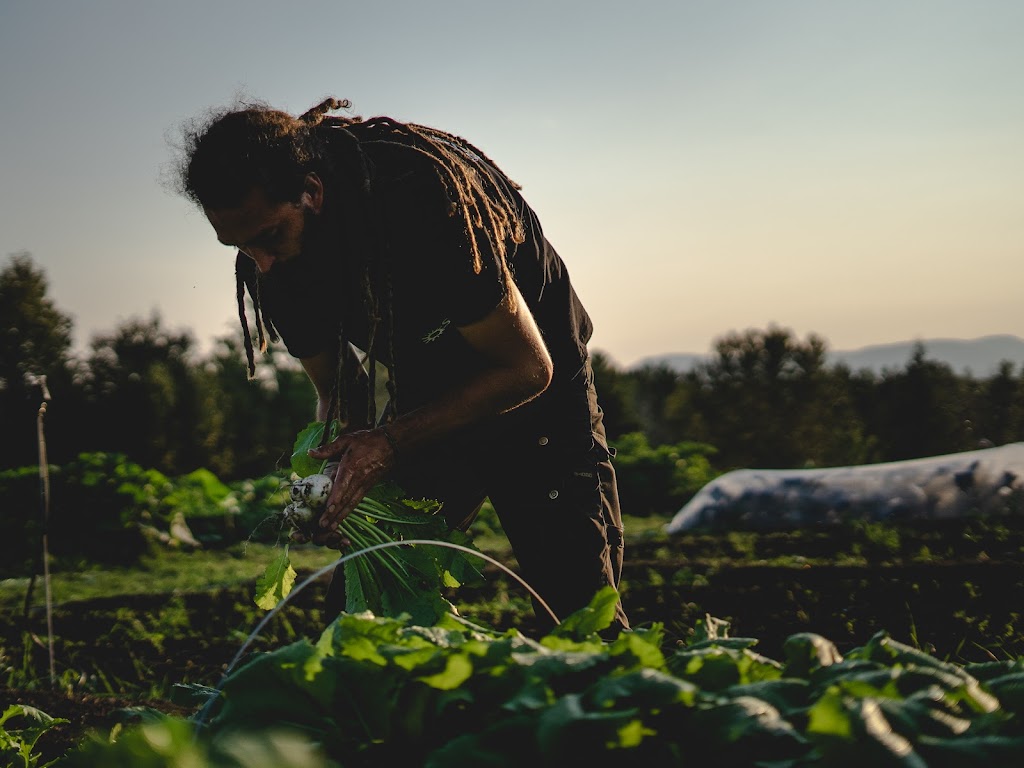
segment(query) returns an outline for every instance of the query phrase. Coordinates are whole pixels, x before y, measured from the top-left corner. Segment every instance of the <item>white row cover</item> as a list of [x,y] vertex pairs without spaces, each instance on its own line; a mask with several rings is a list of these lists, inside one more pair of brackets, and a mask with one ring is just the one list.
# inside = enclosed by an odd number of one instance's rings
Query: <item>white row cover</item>
[[1003,446],[922,459],[857,466],[800,470],[768,470],[746,469],[726,473],[704,486],[673,518],[666,528],[670,535],[702,527],[723,530],[788,529],[857,520],[890,521],[913,519],[946,519],[974,515],[1024,514],[1024,442]]

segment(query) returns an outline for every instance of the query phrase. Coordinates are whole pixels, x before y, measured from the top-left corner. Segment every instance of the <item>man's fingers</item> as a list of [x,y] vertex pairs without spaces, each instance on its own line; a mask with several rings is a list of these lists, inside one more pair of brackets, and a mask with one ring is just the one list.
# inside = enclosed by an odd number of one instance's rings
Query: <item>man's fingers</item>
[[346,537],[337,533],[336,531],[326,531],[328,532],[319,533],[314,536],[314,543],[329,548],[341,551],[351,546],[351,541]]
[[[365,482],[353,485],[351,476],[347,476],[342,482],[342,487],[338,489],[337,484],[332,491],[332,497],[328,500],[325,511],[321,518],[320,523],[322,527],[332,530],[336,529],[338,524],[349,515],[372,488],[372,483],[367,484]],[[337,496],[334,498],[334,489],[338,490]]]
[[335,529],[337,525],[350,511],[343,508],[343,502],[347,497],[346,491],[352,480],[351,475],[340,470],[336,474],[332,489],[325,506],[325,510],[319,521],[322,528]]
[[339,458],[344,454],[348,447],[350,441],[348,435],[342,435],[324,446],[312,448],[307,451],[308,455],[314,458],[326,459]]
[[321,529],[334,530],[342,520],[349,515],[389,468],[393,452],[386,440],[377,431],[365,430],[338,439],[331,447],[332,453],[340,450],[339,463],[320,523]]

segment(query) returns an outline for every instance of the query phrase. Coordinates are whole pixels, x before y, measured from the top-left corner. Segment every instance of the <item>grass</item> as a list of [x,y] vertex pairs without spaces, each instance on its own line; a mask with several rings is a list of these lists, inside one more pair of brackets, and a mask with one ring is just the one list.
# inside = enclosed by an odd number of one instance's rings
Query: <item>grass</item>
[[[632,545],[644,545],[647,552],[662,557],[684,557],[696,573],[718,567],[753,564],[791,567],[923,563],[948,558],[971,561],[990,557],[1014,561],[1024,554],[1024,533],[1018,523],[1011,531],[1004,521],[970,521],[961,524],[960,535],[930,530],[898,529],[876,523],[859,523],[840,530],[775,533],[731,532],[723,534],[694,533],[672,538],[664,530],[671,517],[655,517],[626,517],[625,524],[627,559]],[[191,593],[216,588],[251,587],[275,554],[271,545],[253,542],[222,549],[187,551],[169,549],[153,552],[133,568],[93,568],[53,574],[53,596],[57,603],[123,595]],[[515,560],[493,509],[487,504],[469,531],[477,548],[514,568]],[[312,545],[290,546],[292,564],[301,574],[317,570],[338,557],[337,552]],[[29,582],[28,578],[0,580],[0,610],[21,610]],[[42,606],[43,585],[37,580],[33,594],[33,606]]]
[[[136,567],[105,568],[97,566],[73,572],[52,573],[52,589],[55,602],[60,603],[123,595],[187,593],[216,588],[242,587],[252,585],[277,552],[272,545],[252,542],[227,548],[189,551],[166,549],[146,555]],[[483,552],[507,564],[514,561],[508,542],[492,512],[485,509],[471,530],[475,546]],[[339,552],[312,545],[291,545],[289,555],[294,568],[300,572],[313,572],[338,558]],[[0,610],[20,609],[23,605],[29,578],[0,580]],[[667,520],[662,518],[637,518],[627,522],[627,530],[631,536],[647,538],[658,535]],[[44,588],[38,578],[33,593],[33,607],[43,607]]]
[[[167,549],[148,555],[135,567],[106,568],[96,567],[74,572],[58,572],[51,575],[54,601],[59,603],[113,596],[158,593],[184,593],[222,587],[234,587],[253,583],[273,557],[275,548],[264,544],[251,543],[247,545],[239,544],[227,549],[186,551]],[[327,564],[331,559],[332,551],[320,548],[292,546],[290,556],[294,566],[300,570],[311,570]],[[25,578],[0,581],[0,610],[22,606],[29,580]],[[33,605],[42,606],[44,600],[42,585],[37,582],[33,595]]]

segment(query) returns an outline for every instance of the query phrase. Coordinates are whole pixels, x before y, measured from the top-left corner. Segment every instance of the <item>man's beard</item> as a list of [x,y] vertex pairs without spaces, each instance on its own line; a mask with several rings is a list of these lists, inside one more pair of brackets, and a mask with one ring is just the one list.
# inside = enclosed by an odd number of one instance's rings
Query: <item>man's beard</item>
[[281,277],[309,273],[314,270],[324,257],[327,251],[328,239],[328,229],[326,217],[318,214],[310,208],[303,208],[303,225],[298,254],[292,258],[274,263],[267,274],[273,277]]
[[326,217],[307,207],[303,211],[303,230],[301,238],[301,247],[300,258],[310,259],[323,252],[327,245],[327,224]]

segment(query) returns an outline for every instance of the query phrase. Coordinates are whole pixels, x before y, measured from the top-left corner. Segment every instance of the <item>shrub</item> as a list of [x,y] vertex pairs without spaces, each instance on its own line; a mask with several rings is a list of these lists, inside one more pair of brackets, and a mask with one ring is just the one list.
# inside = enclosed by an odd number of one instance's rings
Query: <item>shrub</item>
[[622,507],[627,514],[641,516],[672,514],[717,474],[711,466],[710,458],[717,450],[708,444],[693,442],[683,442],[679,444],[651,446],[643,432],[633,432],[620,436],[613,444],[617,452],[614,462]]

